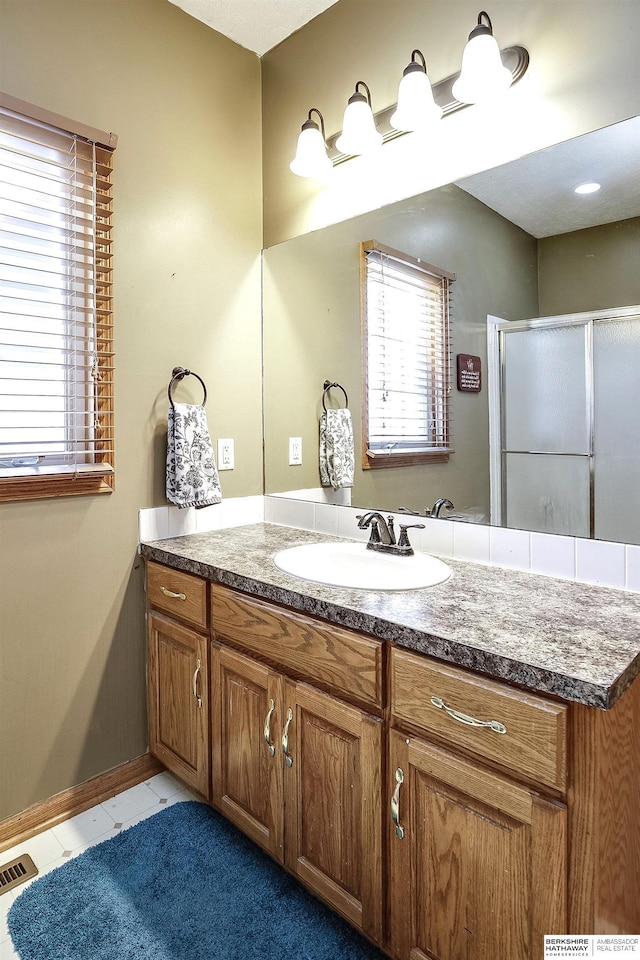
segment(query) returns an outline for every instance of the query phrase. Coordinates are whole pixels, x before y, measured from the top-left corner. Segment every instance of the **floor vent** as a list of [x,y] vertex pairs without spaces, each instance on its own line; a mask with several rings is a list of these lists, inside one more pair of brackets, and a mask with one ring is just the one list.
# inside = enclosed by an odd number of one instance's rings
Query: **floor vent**
[[5,893],[35,876],[39,873],[30,855],[24,854],[16,859],[7,863],[0,865],[0,895]]

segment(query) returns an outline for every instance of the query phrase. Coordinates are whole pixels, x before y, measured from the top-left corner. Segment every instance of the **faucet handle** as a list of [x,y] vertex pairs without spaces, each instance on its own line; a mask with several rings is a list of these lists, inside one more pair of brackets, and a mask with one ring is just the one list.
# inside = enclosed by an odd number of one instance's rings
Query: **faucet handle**
[[406,530],[415,528],[420,529],[425,529],[425,524],[400,524],[400,534],[398,540],[397,546],[403,549],[404,554],[413,554],[413,547],[412,549]]
[[387,525],[390,537],[391,545],[395,545],[396,541],[395,536],[394,523],[394,519],[392,515],[387,516]]
[[377,520],[372,519],[370,524],[371,530],[369,539],[369,543],[378,544],[382,542],[379,528]]

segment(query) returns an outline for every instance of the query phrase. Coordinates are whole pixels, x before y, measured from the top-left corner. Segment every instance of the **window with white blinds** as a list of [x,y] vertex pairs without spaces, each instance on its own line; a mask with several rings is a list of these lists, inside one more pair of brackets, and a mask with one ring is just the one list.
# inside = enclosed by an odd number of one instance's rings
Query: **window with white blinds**
[[114,476],[111,190],[113,136],[104,134],[107,145],[42,119],[51,116],[32,109],[39,118],[19,112],[11,99],[0,96],[0,500],[111,490]]
[[445,462],[449,456],[449,406],[450,384],[449,355],[449,307],[450,285],[456,276],[373,241],[361,244],[363,276],[365,371],[364,406],[365,410],[364,467],[396,466],[427,461]]

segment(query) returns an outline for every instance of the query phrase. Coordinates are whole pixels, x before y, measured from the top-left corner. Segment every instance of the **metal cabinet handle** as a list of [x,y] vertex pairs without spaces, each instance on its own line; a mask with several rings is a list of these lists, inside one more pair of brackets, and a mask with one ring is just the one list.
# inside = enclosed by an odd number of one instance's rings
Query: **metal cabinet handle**
[[201,709],[202,707],[202,698],[198,695],[197,688],[198,677],[200,673],[201,669],[201,660],[197,658],[196,664],[196,668],[193,675],[192,683],[193,695],[197,702],[198,708]]
[[288,738],[289,726],[293,718],[293,712],[291,708],[289,708],[287,714],[287,719],[284,727],[282,739],[282,748],[285,758],[286,765],[290,768],[293,764],[293,759],[288,750]]
[[264,739],[268,747],[268,752],[270,757],[275,757],[275,746],[271,741],[270,726],[271,720],[275,707],[274,699],[273,701],[272,697],[269,701],[269,709],[265,720],[264,731]]
[[160,586],[160,590],[163,595],[169,598],[174,599],[178,599],[186,602],[187,596],[183,593],[177,593],[170,590],[164,586]]
[[400,788],[405,779],[401,768],[397,768],[395,772],[395,778],[396,784],[391,801],[391,817],[395,827],[396,835],[400,840],[404,838],[404,829],[399,822],[399,798]]
[[436,707],[442,709],[453,719],[464,724],[477,727],[486,727],[499,734],[505,734],[507,731],[505,726],[500,721],[492,720],[482,721],[461,712],[449,706],[439,697],[431,696],[431,703]]

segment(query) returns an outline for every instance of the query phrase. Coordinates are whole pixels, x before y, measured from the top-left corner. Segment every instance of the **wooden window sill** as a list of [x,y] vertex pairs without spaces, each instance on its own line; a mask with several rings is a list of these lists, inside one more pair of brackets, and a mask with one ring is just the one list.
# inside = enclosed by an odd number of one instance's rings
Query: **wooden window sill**
[[430,451],[407,453],[394,453],[386,454],[382,453],[372,456],[365,452],[363,456],[362,465],[363,470],[372,469],[382,469],[394,467],[403,467],[434,463],[448,463],[452,450],[434,450]]
[[0,479],[0,502],[98,494],[113,492],[114,476],[89,475],[68,476],[21,477],[9,477]]

